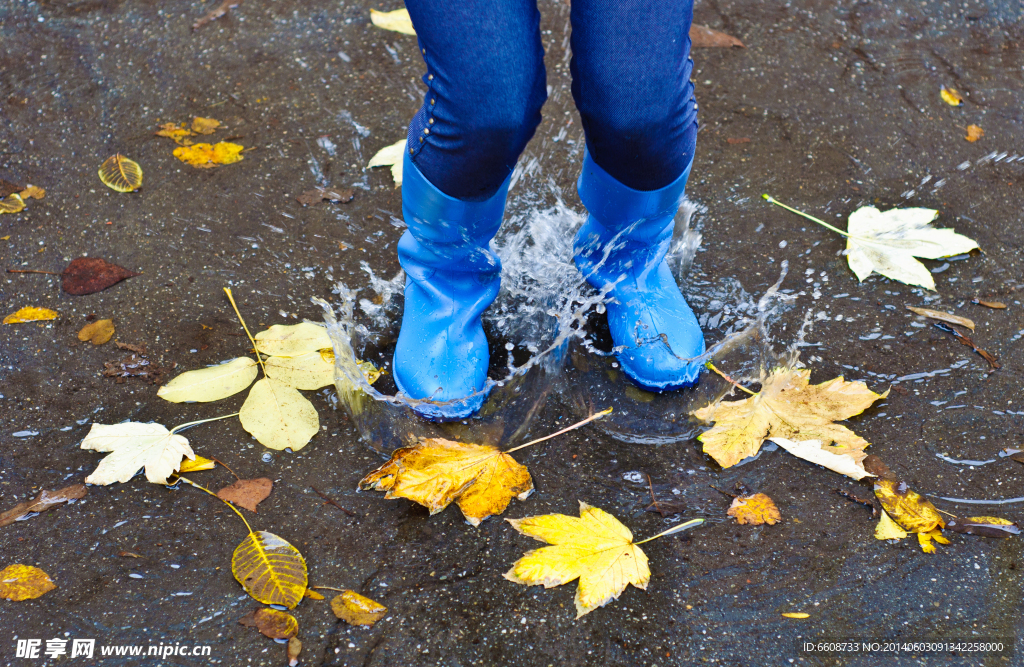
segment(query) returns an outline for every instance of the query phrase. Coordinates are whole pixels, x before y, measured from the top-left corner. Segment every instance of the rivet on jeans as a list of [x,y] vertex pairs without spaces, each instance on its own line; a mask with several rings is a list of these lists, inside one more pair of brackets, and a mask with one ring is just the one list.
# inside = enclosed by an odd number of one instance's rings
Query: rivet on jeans
[[431,100],[430,104],[433,105],[435,104],[436,100],[435,98],[431,98]]
[[432,125],[434,124],[434,119],[432,118],[431,117],[428,121],[429,124]]
[[434,78],[432,74],[428,74],[428,80],[433,80],[433,78]]
[[424,128],[423,133],[425,134],[429,134],[429,128]]

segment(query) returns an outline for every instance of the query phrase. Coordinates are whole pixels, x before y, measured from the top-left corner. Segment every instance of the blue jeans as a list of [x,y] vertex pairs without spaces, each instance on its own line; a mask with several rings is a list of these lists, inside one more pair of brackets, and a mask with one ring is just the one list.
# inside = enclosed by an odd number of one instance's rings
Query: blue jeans
[[[409,127],[408,144],[411,160],[431,183],[450,197],[478,202],[493,195],[510,173],[540,121],[547,90],[536,0],[405,0],[427,68],[425,101]],[[692,19],[692,0],[571,0],[572,94],[581,116],[588,150],[596,163],[622,184],[637,190],[657,190],[677,180],[694,156],[697,129],[688,32]]]

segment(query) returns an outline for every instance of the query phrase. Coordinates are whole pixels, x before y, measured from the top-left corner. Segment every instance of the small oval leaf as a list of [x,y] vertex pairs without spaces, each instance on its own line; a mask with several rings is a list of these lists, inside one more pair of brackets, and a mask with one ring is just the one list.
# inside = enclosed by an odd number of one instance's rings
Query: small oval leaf
[[212,402],[234,395],[249,386],[255,379],[258,373],[257,363],[249,357],[240,357],[224,363],[198,370],[183,373],[159,388],[157,395],[170,402],[177,403],[190,401],[199,402]]
[[278,604],[290,609],[295,607],[303,597],[308,583],[306,562],[299,551],[284,539],[266,531],[250,532],[235,550],[232,559],[232,573],[249,595],[263,604]]
[[116,191],[124,193],[133,191],[141,187],[143,178],[142,170],[139,164],[118,153],[104,161],[99,170],[100,180],[107,186]]

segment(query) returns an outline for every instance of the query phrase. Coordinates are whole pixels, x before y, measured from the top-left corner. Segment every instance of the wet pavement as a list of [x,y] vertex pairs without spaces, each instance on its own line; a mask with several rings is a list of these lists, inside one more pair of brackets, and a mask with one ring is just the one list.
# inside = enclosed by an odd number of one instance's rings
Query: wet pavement
[[[401,138],[424,90],[414,38],[371,27],[366,3],[246,2],[197,31],[190,26],[209,6],[111,0],[6,2],[0,12],[0,177],[47,189],[21,213],[0,216],[0,257],[5,268],[59,270],[78,255],[99,256],[144,274],[89,297],[63,294],[56,276],[8,273],[1,284],[4,315],[28,304],[58,310],[55,322],[0,326],[0,509],[84,478],[100,458],[77,447],[92,422],[155,421],[169,426],[237,411],[245,394],[214,404],[166,404],[146,377],[117,382],[100,373],[132,352],[76,340],[89,315],[114,318],[119,342],[145,346],[151,364],[188,371],[244,354],[247,346],[221,288],[230,285],[248,322],[257,326],[323,317],[311,296],[330,297],[335,282],[366,288],[364,261],[383,278],[395,275],[401,199],[386,169],[363,170],[370,155]],[[764,293],[789,261],[783,288],[798,298],[769,328],[777,350],[794,342],[806,312],[816,320],[800,356],[818,382],[841,374],[892,394],[849,423],[900,476],[921,493],[972,500],[1024,496],[1024,466],[996,455],[1003,447],[1024,445],[1024,289],[1024,81],[1024,10],[1018,2],[767,3],[739,1],[698,2],[695,21],[742,38],[747,49],[697,49],[694,69],[702,126],[689,192],[704,239],[686,286],[714,342],[736,324],[735,304]],[[354,490],[358,479],[384,459],[323,392],[313,397],[324,430],[298,453],[268,452],[230,419],[187,432],[195,451],[224,461],[243,477],[270,476],[275,490],[249,521],[299,546],[315,584],[354,589],[389,606],[389,615],[370,630],[337,623],[325,602],[305,600],[297,609],[305,665],[1021,665],[1022,542],[956,535],[934,555],[922,554],[911,538],[895,545],[875,540],[869,512],[834,493],[837,488],[867,498],[871,489],[775,450],[744,466],[721,472],[692,440],[657,446],[625,443],[592,426],[520,453],[538,488],[529,500],[512,504],[505,516],[575,512],[580,499],[617,515],[641,538],[671,523],[644,509],[655,495],[685,502],[684,517],[705,516],[710,523],[684,536],[645,544],[653,575],[647,592],[629,588],[618,601],[575,622],[572,585],[549,590],[515,586],[500,576],[533,543],[496,518],[472,529],[453,508],[431,518],[421,507]],[[0,529],[0,563],[36,564],[58,587],[35,602],[0,602],[0,657],[5,665],[44,664],[14,657],[16,638],[95,638],[98,644],[209,644],[210,658],[172,657],[160,664],[281,665],[286,650],[236,621],[256,606],[230,575],[231,552],[246,532],[223,504],[193,489],[165,490],[140,480],[91,490],[85,500]],[[938,285],[936,295],[874,277],[859,285],[845,264],[840,237],[762,201],[762,192],[840,225],[859,206],[936,208],[940,223],[977,240],[984,252],[929,264]],[[568,3],[541,3],[551,96],[510,198],[510,220],[563,201],[579,211],[573,185],[582,151],[582,132],[568,92]],[[826,638],[885,641],[934,637],[967,641],[997,637],[1015,643],[1017,656],[807,655],[797,645]],[[153,136],[158,123],[189,121],[193,115],[218,118],[247,150],[241,163],[200,171],[177,161],[171,140]],[[784,517],[776,526],[751,528],[726,521],[727,491],[739,481],[774,498]],[[1000,370],[907,310],[905,304],[954,311],[977,321],[974,342],[1000,358]],[[146,176],[141,192],[119,195],[100,184],[95,171],[115,151],[139,161]],[[578,417],[578,406],[556,386],[519,442],[555,431]],[[319,182],[356,190],[352,202],[303,207],[294,198]],[[1024,519],[1024,503],[974,506],[935,500],[942,511]],[[211,487],[227,485],[233,478],[220,469],[193,476]],[[939,99],[942,86],[959,89],[965,104],[954,108]],[[978,296],[1008,303],[1004,311],[970,304]],[[359,516],[324,505],[314,486]],[[963,139],[970,123],[986,132],[975,144]],[[978,467],[940,459],[997,460]],[[109,658],[93,664],[139,664],[139,660]],[[619,409],[646,399],[623,395]]]

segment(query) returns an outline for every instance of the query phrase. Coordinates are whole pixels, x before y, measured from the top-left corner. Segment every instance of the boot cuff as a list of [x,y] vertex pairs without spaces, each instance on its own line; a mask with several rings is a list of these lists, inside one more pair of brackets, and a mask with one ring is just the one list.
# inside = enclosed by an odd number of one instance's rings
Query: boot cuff
[[685,194],[685,188],[692,165],[692,160],[681,175],[674,181],[665,187],[651,191],[641,191],[630,188],[613,177],[593,160],[588,150],[585,150],[582,169],[577,185],[580,198],[589,213],[599,220],[619,220],[630,223],[640,220],[675,214]]

